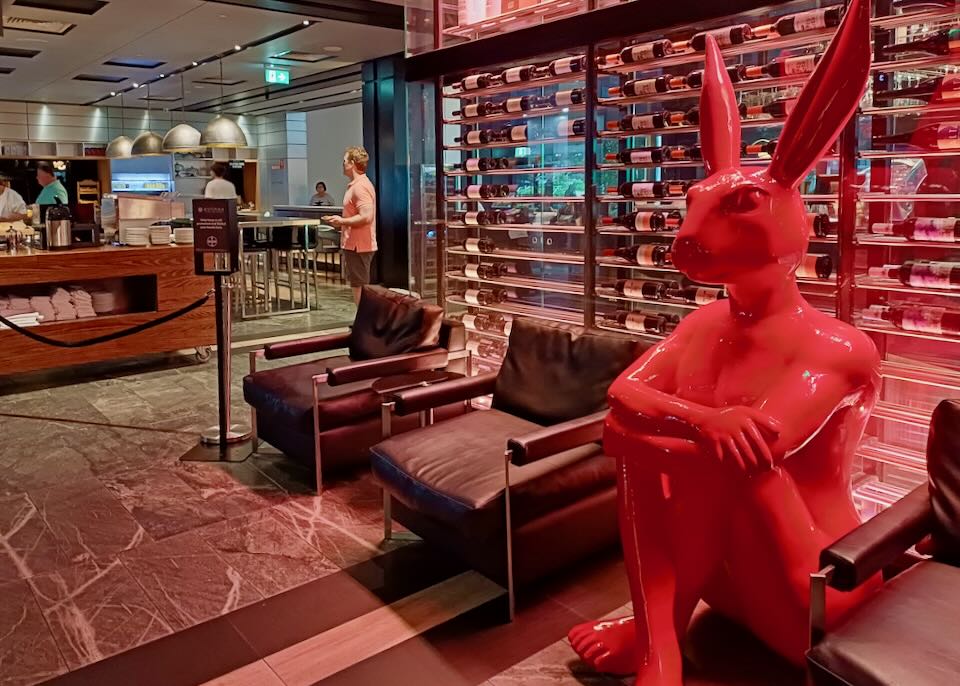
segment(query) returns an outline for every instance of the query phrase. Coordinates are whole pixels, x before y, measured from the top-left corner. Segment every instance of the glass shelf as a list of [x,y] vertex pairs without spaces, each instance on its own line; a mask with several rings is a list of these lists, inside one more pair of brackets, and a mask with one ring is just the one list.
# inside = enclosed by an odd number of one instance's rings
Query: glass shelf
[[445,201],[449,203],[484,203],[492,205],[510,205],[520,203],[582,203],[586,201],[583,197],[573,196],[511,196],[485,199],[481,198],[469,198],[465,196],[446,196]]
[[857,449],[857,456],[871,461],[894,466],[919,474],[926,475],[926,457],[923,452],[885,444],[873,438],[868,438]]
[[526,317],[549,321],[560,321],[573,324],[582,323],[582,314],[547,306],[535,306],[514,302],[507,302],[494,305],[480,305],[468,303],[462,298],[455,296],[447,296],[447,302],[453,304],[474,309]]
[[[665,102],[680,99],[700,99],[701,88],[684,88],[661,93],[640,96],[600,97],[597,103],[603,106],[616,107],[633,104],[652,102]],[[757,90],[763,90],[793,86],[801,86],[806,83],[809,74],[772,78],[762,78],[743,81],[732,84],[735,91],[739,92]]]
[[[462,91],[455,91],[445,88],[441,96],[446,99],[457,99],[462,100],[492,95],[523,93],[529,90],[551,85],[582,82],[583,72],[555,76],[549,76],[516,83],[493,86],[485,88]],[[579,83],[578,87],[582,87],[582,83]]]
[[561,293],[584,296],[584,289],[582,284],[566,283],[541,279],[515,277],[493,278],[470,277],[458,272],[449,272],[445,275],[450,279],[465,282],[475,282],[513,288],[522,288],[557,293]]
[[960,298],[960,289],[954,290],[926,288],[905,285],[898,280],[887,279],[862,275],[856,279],[856,288],[866,290],[902,293],[916,295],[931,295],[952,298]]
[[960,155],[960,150],[948,151],[925,151],[921,150],[901,151],[881,151],[869,150],[858,153],[860,158],[866,160],[893,159],[915,159],[936,158],[955,157]]
[[[597,137],[603,139],[619,139],[643,136],[660,136],[696,133],[700,131],[699,125],[677,125],[668,127],[638,131],[611,131],[607,130],[598,132]],[[742,129],[759,128],[777,126],[782,126],[786,119],[770,117],[766,118],[755,117],[757,118],[742,119],[740,123]]]
[[866,322],[861,320],[856,323],[858,328],[864,331],[875,333],[908,338],[913,338],[946,343],[960,344],[960,337],[954,337],[903,330],[891,325],[885,325],[878,322]]
[[447,248],[447,254],[481,257],[490,259],[509,260],[519,260],[565,264],[584,264],[584,258],[580,255],[570,255],[562,253],[543,253],[530,251],[498,250],[494,252],[478,253],[456,248]]
[[552,233],[563,233],[584,234],[584,227],[580,225],[566,226],[568,225],[536,224],[508,224],[486,225],[476,225],[454,224],[448,224],[448,229],[474,229],[484,231],[522,231]]
[[918,248],[928,248],[944,250],[960,250],[960,242],[921,241],[908,239],[900,237],[865,233],[857,233],[856,238],[857,244],[864,247],[875,247]]
[[502,169],[483,171],[467,171],[457,170],[445,171],[444,175],[448,177],[466,177],[489,176],[508,176],[538,174],[549,174],[572,173],[582,172],[582,167],[543,167],[541,168],[524,168]]
[[534,139],[526,141],[505,141],[493,142],[485,144],[469,145],[445,145],[444,149],[450,151],[467,151],[502,148],[534,147],[544,145],[551,145],[575,143],[584,141],[584,136],[571,136],[569,137],[563,137]]

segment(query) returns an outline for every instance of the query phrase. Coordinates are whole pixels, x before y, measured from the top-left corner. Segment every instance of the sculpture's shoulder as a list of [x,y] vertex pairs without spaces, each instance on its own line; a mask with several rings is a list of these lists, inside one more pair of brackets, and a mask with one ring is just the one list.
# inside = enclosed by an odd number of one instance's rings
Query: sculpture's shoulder
[[818,360],[822,366],[837,367],[854,374],[864,374],[875,375],[879,374],[880,358],[877,348],[873,341],[867,334],[850,324],[813,309],[811,335],[813,346],[809,352],[812,359]]

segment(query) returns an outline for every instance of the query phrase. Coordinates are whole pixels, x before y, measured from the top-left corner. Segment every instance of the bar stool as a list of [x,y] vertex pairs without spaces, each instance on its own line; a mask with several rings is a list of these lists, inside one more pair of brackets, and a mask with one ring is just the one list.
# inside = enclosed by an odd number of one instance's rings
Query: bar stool
[[255,228],[242,228],[242,254],[240,262],[240,279],[241,283],[240,306],[241,318],[269,313],[269,286],[271,275],[269,252],[269,235]]
[[[305,310],[309,308],[309,298],[307,282],[302,267],[306,262],[306,248],[309,241],[304,227],[283,226],[273,228],[270,241],[270,261],[272,270],[273,300],[275,312]],[[286,290],[288,307],[281,306],[284,287]],[[301,271],[297,269],[297,257],[301,263]]]

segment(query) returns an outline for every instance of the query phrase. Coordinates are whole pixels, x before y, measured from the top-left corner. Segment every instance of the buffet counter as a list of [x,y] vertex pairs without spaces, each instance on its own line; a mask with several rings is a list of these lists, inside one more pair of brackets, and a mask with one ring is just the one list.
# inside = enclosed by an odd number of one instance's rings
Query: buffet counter
[[[31,310],[45,309],[49,300],[66,302],[61,319],[61,309],[56,309],[56,318],[48,314],[32,331],[58,340],[75,341],[116,332],[182,308],[204,295],[212,285],[212,278],[195,276],[192,246],[125,247],[105,246],[56,251],[20,249],[15,252],[0,252],[0,302],[9,309],[14,301],[23,309],[25,300]],[[8,328],[0,328],[0,342],[4,363],[0,374],[9,374],[195,348],[200,349],[215,344],[215,311],[212,297],[207,304],[179,318],[137,334],[88,347],[63,349],[36,342]],[[87,305],[70,306],[71,300]],[[95,304],[99,310],[94,316],[92,308]],[[76,318],[78,311],[88,316]]]

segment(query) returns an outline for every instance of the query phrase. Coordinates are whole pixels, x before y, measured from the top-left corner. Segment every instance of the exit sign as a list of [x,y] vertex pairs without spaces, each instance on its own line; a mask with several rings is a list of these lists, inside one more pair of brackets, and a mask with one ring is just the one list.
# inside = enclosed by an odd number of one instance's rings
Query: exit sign
[[269,84],[290,85],[290,71],[282,69],[267,68],[265,71],[265,82]]

